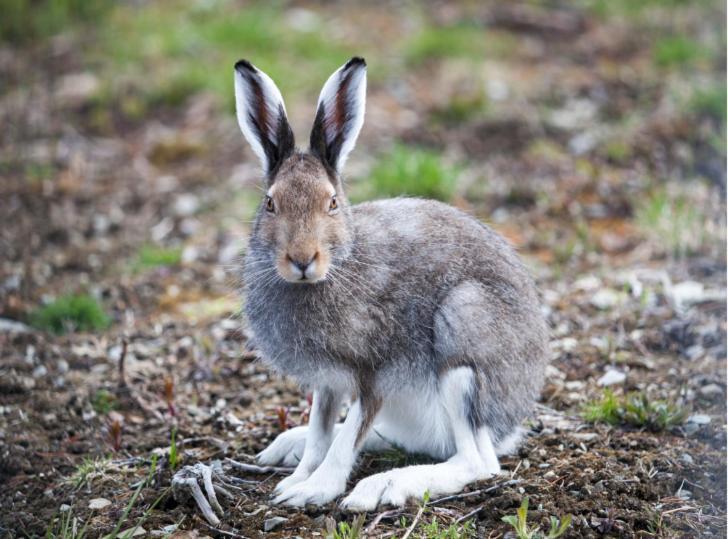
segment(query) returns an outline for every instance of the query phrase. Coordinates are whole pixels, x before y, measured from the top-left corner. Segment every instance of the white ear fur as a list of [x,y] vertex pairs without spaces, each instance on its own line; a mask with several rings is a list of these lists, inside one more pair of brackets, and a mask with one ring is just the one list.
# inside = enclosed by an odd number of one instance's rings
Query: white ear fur
[[270,77],[245,60],[241,60],[236,63],[234,76],[237,119],[241,130],[259,159],[265,172],[269,174],[276,168],[277,164],[294,149],[293,135],[287,120],[285,106],[280,91]]
[[330,76],[323,88],[318,101],[317,114],[311,136],[311,148],[335,170],[341,170],[354,146],[364,121],[366,94],[366,64],[363,58],[354,57]]

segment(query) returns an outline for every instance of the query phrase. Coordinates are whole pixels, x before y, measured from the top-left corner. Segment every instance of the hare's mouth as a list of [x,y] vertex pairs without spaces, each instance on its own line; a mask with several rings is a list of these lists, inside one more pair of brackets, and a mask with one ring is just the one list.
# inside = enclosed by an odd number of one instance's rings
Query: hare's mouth
[[288,256],[286,256],[284,260],[280,260],[277,265],[278,272],[283,279],[291,283],[300,284],[310,284],[318,282],[326,278],[329,264],[319,256],[315,256],[304,262]]

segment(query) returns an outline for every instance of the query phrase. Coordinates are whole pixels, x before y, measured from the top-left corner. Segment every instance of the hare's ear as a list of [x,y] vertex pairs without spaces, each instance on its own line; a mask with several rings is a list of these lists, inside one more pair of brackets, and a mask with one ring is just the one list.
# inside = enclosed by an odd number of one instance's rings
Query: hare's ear
[[235,91],[237,119],[242,132],[261,161],[265,173],[271,178],[281,162],[295,150],[294,137],[286,115],[285,106],[280,92],[270,77],[245,60],[240,60],[235,65]]
[[330,77],[324,85],[319,98],[316,116],[310,138],[311,152],[315,154],[327,165],[336,171],[342,169],[349,153],[353,148],[364,121],[366,85],[366,64],[364,59],[355,57],[350,60]]

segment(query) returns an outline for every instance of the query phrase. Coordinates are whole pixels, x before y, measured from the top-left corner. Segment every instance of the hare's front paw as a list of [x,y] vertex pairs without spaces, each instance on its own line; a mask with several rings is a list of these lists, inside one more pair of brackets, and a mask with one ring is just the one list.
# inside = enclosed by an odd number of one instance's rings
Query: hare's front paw
[[277,436],[275,440],[263,451],[258,454],[256,458],[257,462],[262,465],[273,465],[296,466],[303,454],[305,446],[307,427],[295,427],[284,432]]
[[305,481],[309,478],[310,474],[297,470],[289,476],[281,480],[275,487],[274,492],[277,496],[281,494],[293,486],[297,484],[301,483]]
[[387,502],[397,506],[402,506],[406,501],[406,496],[403,498],[394,491],[398,490],[396,486],[395,469],[388,472],[379,473],[363,479],[358,483],[352,491],[341,503],[341,508],[347,511],[358,512],[372,511],[376,509],[380,502],[385,503],[385,496]]
[[346,486],[346,482],[330,476],[325,478],[319,477],[313,475],[308,479],[294,485],[286,489],[274,499],[274,504],[282,504],[295,507],[302,507],[308,504],[317,505],[323,505],[331,501],[344,492]]

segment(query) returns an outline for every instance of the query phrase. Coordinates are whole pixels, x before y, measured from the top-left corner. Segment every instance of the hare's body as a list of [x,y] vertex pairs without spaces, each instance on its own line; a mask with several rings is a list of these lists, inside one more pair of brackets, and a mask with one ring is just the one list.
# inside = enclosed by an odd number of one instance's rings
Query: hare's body
[[[481,387],[486,387],[469,412],[476,424],[488,424],[496,445],[518,427],[539,389],[544,352],[545,332],[533,284],[512,249],[494,232],[471,217],[447,205],[427,200],[400,198],[351,206],[354,241],[349,254],[339,262],[325,281],[304,286],[281,279],[246,279],[246,309],[258,346],[269,363],[279,372],[293,377],[306,386],[315,387],[323,381],[350,394],[357,394],[360,384],[386,398],[408,393],[418,407],[428,406],[423,401],[437,385],[440,374],[455,366],[471,366],[482,379]],[[250,276],[265,262],[269,250],[257,248],[254,236],[247,255]],[[452,449],[454,444],[437,439],[437,443]]]
[[[348,206],[339,172],[363,124],[366,68],[363,59],[354,58],[330,77],[322,90],[308,152],[296,151],[280,94],[271,79],[246,61],[236,64],[236,96],[239,125],[263,163],[269,186],[257,214],[245,261],[246,315],[265,362],[314,391],[309,425],[282,433],[258,458],[264,464],[297,464],[294,473],[277,484],[275,502],[297,506],[327,503],[343,493],[358,452],[395,446],[431,455],[443,463],[392,470],[363,479],[341,504],[351,510],[373,510],[380,503],[403,505],[408,498],[456,492],[474,480],[487,478],[500,471],[497,455],[513,448],[522,423],[539,391],[546,354],[546,332],[533,283],[513,250],[496,233],[468,215],[439,202],[402,198]],[[352,402],[344,423],[336,425],[343,402]]]

